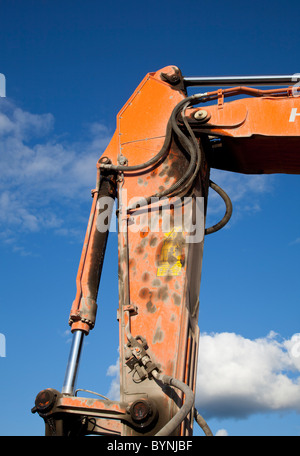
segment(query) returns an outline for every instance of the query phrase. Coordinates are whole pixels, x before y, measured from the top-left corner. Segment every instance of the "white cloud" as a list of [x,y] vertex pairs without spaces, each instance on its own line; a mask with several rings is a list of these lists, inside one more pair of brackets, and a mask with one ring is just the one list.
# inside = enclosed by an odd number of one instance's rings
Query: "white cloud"
[[215,434],[215,436],[228,436],[228,432],[224,429],[222,429],[218,430]]
[[18,233],[33,232],[49,229],[58,234],[79,232],[74,227],[74,207],[78,207],[83,200],[87,205],[91,202],[90,191],[95,184],[96,176],[96,162],[103,153],[111,135],[105,126],[95,123],[88,127],[88,140],[80,143],[61,141],[56,139],[54,131],[54,117],[50,114],[32,114],[21,109],[7,99],[1,104],[0,121],[0,216],[1,240],[7,243],[17,239]]
[[236,202],[240,201],[246,197],[250,199],[258,195],[262,195],[273,190],[273,175],[249,175],[225,171],[215,170],[211,170],[211,176],[212,180],[225,189],[224,190],[232,195],[232,200]]
[[0,114],[0,138],[2,139],[9,135],[22,140],[28,140],[32,137],[44,136],[52,130],[54,123],[54,118],[50,113],[44,114],[34,114],[25,111],[15,106],[12,102],[6,99],[1,104],[2,111]]
[[[285,412],[292,411],[300,412],[300,334],[294,334],[291,338],[286,340],[279,337],[275,332],[271,331],[266,337],[251,340],[235,333],[228,333],[204,334],[200,336],[200,347],[197,376],[196,395],[195,405],[200,414],[207,420],[214,418],[245,418],[253,414],[260,413]],[[120,396],[119,358],[116,363],[108,368],[107,375],[113,377],[107,396],[113,400],[119,400]],[[227,430],[221,429],[215,435],[228,435]]]
[[[273,189],[273,184],[276,177],[273,175],[248,175],[217,170],[212,169],[211,172],[211,179],[225,191],[231,199],[233,206],[233,214],[227,227],[231,225],[245,215],[250,215],[259,212],[261,209],[262,202],[265,195],[271,193]],[[224,216],[225,207],[224,202],[217,193],[210,188],[208,202],[208,209],[207,226],[216,222],[216,218]]]
[[111,383],[107,397],[111,400],[117,401],[120,400],[120,367],[119,358],[118,358],[115,364],[110,366],[109,367],[107,371],[107,375],[113,377],[113,379]]
[[300,244],[300,237],[297,238],[293,241],[288,244],[291,245]]
[[[104,151],[112,135],[104,125],[95,122],[85,127],[85,135],[88,139],[81,142],[71,142],[55,136],[53,114],[31,114],[14,105],[8,98],[1,103],[0,122],[0,216],[1,240],[6,242],[17,237],[17,232],[35,232],[51,228],[56,235],[67,234],[71,236],[80,231],[74,229],[74,204],[78,208],[82,201],[89,203],[90,191],[94,185],[96,177],[96,162]],[[233,219],[236,220],[240,214],[260,211],[260,197],[272,189],[272,176],[249,176],[213,170],[212,179],[229,193],[234,205]],[[224,212],[224,203],[212,190],[209,197],[209,217],[214,219]],[[86,216],[81,222],[86,225]],[[71,202],[73,210],[71,215]]]
[[300,412],[300,335],[294,335],[290,340],[280,340],[272,331],[267,337],[253,340],[248,339],[233,333],[203,334],[200,339],[200,349],[198,369],[196,406],[206,419],[213,417],[230,417],[243,418],[255,413],[263,412],[296,410]]
[[0,196],[0,224],[12,226],[16,226],[18,230],[33,232],[39,231],[41,227],[56,228],[60,226],[62,222],[52,213],[45,213],[45,207],[41,211],[31,212],[24,201],[19,196],[19,195],[11,191],[4,191]]

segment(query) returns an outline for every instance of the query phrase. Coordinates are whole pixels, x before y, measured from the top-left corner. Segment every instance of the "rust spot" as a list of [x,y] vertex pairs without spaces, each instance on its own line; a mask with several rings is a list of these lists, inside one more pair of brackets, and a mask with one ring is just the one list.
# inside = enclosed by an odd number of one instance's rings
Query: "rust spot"
[[143,238],[140,243],[141,246],[143,247],[147,245],[148,243],[148,239],[147,238]]
[[172,296],[174,301],[174,303],[176,306],[180,306],[181,302],[181,296],[174,292]]
[[158,298],[162,300],[162,301],[166,301],[168,298],[168,286],[163,286],[159,288],[158,293]]
[[157,343],[158,342],[162,342],[164,338],[164,333],[160,327],[160,326],[156,329],[153,339],[153,344]]
[[177,180],[182,174],[187,167],[188,166],[186,157],[182,153],[174,151],[174,153],[170,154],[169,155],[169,160],[170,158],[167,174],[168,176],[176,179]]
[[147,282],[150,278],[150,274],[148,272],[144,272],[142,276],[142,280],[145,282]]
[[175,169],[174,162],[173,162],[168,172],[167,173],[169,177],[173,177],[175,174]]
[[156,306],[153,304],[151,300],[150,300],[146,303],[146,307],[148,311],[148,312],[153,313],[157,310]]
[[144,248],[148,243],[148,239],[147,237],[143,237],[141,240],[141,241],[137,247],[136,246],[135,252],[138,254],[142,254],[144,252]]
[[146,307],[148,311],[148,312],[153,313],[157,310],[156,306],[153,304],[152,300],[152,296],[153,294],[148,288],[144,287],[139,292],[139,297],[143,299],[147,299]]
[[171,276],[168,276],[164,277],[164,282],[168,282],[172,280],[173,278],[173,276],[169,275]]
[[158,238],[152,235],[150,238],[150,247],[152,247],[156,246],[158,240],[156,239]]
[[143,299],[148,299],[150,292],[148,288],[142,288],[139,292],[139,297]]
[[154,279],[152,283],[153,286],[155,287],[159,287],[161,285],[161,281],[158,279]]
[[140,255],[144,252],[144,247],[143,247],[139,245],[135,250],[136,253]]
[[134,268],[136,265],[136,260],[134,259],[130,259],[129,262],[129,268]]

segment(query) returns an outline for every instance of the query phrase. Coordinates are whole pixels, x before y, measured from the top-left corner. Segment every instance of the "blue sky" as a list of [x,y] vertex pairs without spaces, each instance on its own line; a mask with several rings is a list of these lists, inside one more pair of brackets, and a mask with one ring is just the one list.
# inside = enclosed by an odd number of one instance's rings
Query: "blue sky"
[[[75,279],[91,203],[90,191],[95,184],[95,163],[105,149],[114,131],[116,114],[146,74],[168,65],[177,65],[185,76],[264,74],[293,74],[299,72],[298,28],[299,2],[255,1],[243,8],[240,2],[158,1],[147,2],[47,1],[1,0],[0,71],[6,78],[6,98],[0,98],[0,317],[0,332],[5,340],[5,356],[0,356],[0,435],[43,435],[44,425],[39,417],[30,413],[36,394],[45,387],[61,389],[70,346],[68,316],[75,293]],[[196,404],[216,435],[300,435],[300,309],[299,257],[300,253],[299,176],[247,176],[215,171],[212,177],[230,194],[235,211],[229,225],[219,233],[206,237],[200,300],[199,326],[201,333]],[[117,379],[115,367],[118,356],[116,234],[111,232],[98,301],[99,307],[96,326],[85,341],[77,386],[114,396]],[[222,203],[212,194],[209,201],[208,225],[218,220],[223,211]]]

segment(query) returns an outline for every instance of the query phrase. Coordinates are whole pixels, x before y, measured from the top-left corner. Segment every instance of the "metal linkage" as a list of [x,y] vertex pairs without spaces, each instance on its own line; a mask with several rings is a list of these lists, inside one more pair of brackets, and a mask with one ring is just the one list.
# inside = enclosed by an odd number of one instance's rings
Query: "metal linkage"
[[292,75],[262,75],[230,76],[194,77],[184,77],[183,79],[186,87],[190,87],[194,86],[215,87],[226,87],[238,85],[263,86],[274,86],[291,85],[297,83],[300,79],[300,73],[296,73]]

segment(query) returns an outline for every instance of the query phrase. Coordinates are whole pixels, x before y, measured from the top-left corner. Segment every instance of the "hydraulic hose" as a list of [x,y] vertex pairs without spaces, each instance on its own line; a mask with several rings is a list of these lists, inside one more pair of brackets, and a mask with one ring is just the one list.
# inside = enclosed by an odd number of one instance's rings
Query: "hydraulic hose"
[[194,408],[194,417],[198,425],[201,427],[203,431],[206,436],[213,436],[213,434],[207,423],[204,418],[200,415],[196,408]]
[[[198,141],[197,140],[191,128],[186,119],[185,112],[185,111],[188,106],[188,104],[186,104],[183,108],[181,113],[185,126],[191,137],[194,148],[196,155],[196,165],[194,170],[192,174],[190,172],[190,176],[186,177],[189,178],[184,180],[188,182],[185,182],[179,189],[181,194],[183,194],[187,191],[188,191],[198,174],[200,169],[201,161],[201,152]],[[169,196],[173,196],[175,195],[171,193],[169,188]]]
[[217,192],[222,198],[224,200],[226,207],[225,215],[223,217],[219,222],[211,227],[205,229],[205,235],[214,233],[222,228],[227,224],[231,217],[232,213],[232,205],[231,201],[229,197],[226,193],[225,191],[212,181],[210,180],[209,184],[211,188]]
[[160,161],[167,152],[169,148],[171,142],[172,134],[172,130],[170,120],[167,125],[165,138],[164,143],[160,151],[152,158],[146,162],[136,165],[129,166],[123,165],[103,164],[99,165],[100,168],[111,169],[116,171],[125,172],[132,172],[142,170],[148,168],[153,165]]
[[[200,94],[196,95],[193,95],[181,101],[174,109],[170,119],[173,130],[177,136],[185,150],[188,152],[191,158],[189,165],[185,173],[175,184],[165,191],[168,196],[173,195],[177,189],[181,192],[189,188],[197,175],[200,168],[201,160],[201,154],[199,145],[191,128],[186,120],[185,113],[186,108],[195,102],[199,103],[205,94]],[[191,141],[183,132],[179,127],[177,123],[177,116],[180,111],[186,128],[190,135]]]
[[[152,198],[172,197],[188,190],[193,183],[199,172],[201,164],[201,151],[197,140],[191,128],[186,119],[185,112],[186,108],[194,103],[199,103],[202,101],[207,101],[207,93],[193,95],[182,100],[177,104],[173,110],[167,125],[165,140],[161,149],[157,155],[146,162],[137,165],[129,166],[106,164],[100,164],[99,167],[107,168],[122,172],[132,172],[146,169],[158,163],[168,151],[171,143],[172,137],[175,135],[183,148],[187,152],[190,157],[189,164],[183,175],[169,188],[143,199],[136,203],[134,207],[128,207],[127,212],[137,209],[137,206],[142,207],[150,204]],[[232,204],[230,199],[223,189],[210,180],[210,187],[218,193],[224,201],[226,206],[226,211],[224,217],[216,224],[211,227],[205,229],[205,235],[217,232],[227,224],[232,214]],[[189,134],[190,138],[180,129],[177,123],[177,117],[180,112],[186,129]]]
[[[190,157],[190,162],[183,176],[175,182],[172,186],[165,190],[152,195],[142,200],[138,203],[133,207],[127,207],[128,211],[136,209],[137,204],[141,207],[145,206],[150,204],[152,198],[160,198],[173,196],[189,187],[194,180],[199,171],[201,160],[201,153],[195,137],[187,122],[185,124],[191,136],[192,140],[191,141],[182,130],[178,127],[176,119],[179,112],[184,111],[195,99],[194,95],[183,100],[174,108],[169,121],[172,128],[173,134],[175,134],[181,145]],[[197,99],[200,101],[200,95]]]
[[157,436],[169,436],[182,422],[190,412],[192,410],[194,403],[194,394],[190,387],[184,383],[172,377],[165,375],[158,374],[157,371],[153,371],[152,374],[156,379],[160,381],[164,384],[173,386],[181,390],[185,395],[185,401],[183,405],[170,421],[155,435]]
[[[169,188],[161,192],[155,194],[141,201],[140,207],[147,205],[150,203],[152,197],[160,197],[169,196],[173,194],[182,187],[191,176],[192,174],[193,178],[188,181],[190,182],[195,177],[195,167],[198,163],[199,155],[198,151],[195,147],[195,141],[192,134],[192,141],[184,134],[177,124],[177,116],[180,111],[191,105],[195,100],[198,104],[204,94],[198,94],[185,98],[178,103],[173,110],[167,126],[165,141],[159,153],[154,157],[146,162],[136,165],[130,166],[106,164],[99,164],[99,168],[108,168],[112,170],[123,172],[132,172],[145,169],[158,163],[167,152],[170,146],[172,135],[176,135],[181,145],[191,158],[187,169],[182,177]],[[128,211],[136,208],[128,208]]]

